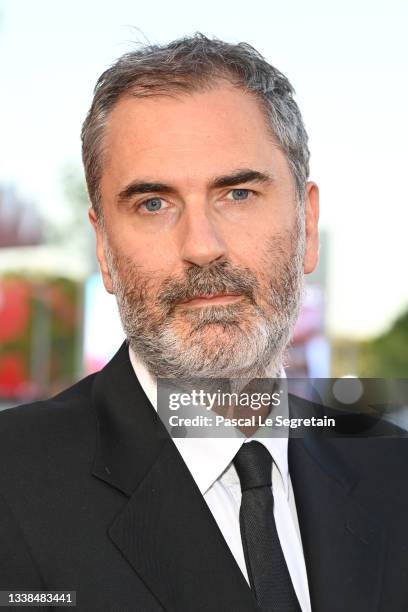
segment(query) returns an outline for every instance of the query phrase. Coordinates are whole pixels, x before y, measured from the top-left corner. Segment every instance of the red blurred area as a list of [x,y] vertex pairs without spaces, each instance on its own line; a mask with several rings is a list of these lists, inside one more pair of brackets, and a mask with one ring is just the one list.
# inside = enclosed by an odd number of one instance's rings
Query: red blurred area
[[31,292],[29,287],[20,280],[14,279],[12,280],[2,281],[0,287],[0,342],[5,343],[17,337],[26,329],[29,322]]

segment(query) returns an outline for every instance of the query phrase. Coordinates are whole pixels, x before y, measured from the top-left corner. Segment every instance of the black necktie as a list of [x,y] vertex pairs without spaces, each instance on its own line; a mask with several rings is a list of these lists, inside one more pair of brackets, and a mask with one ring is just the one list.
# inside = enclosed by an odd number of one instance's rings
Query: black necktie
[[300,607],[294,590],[278,536],[273,511],[274,501],[271,487],[272,481],[272,456],[262,443],[255,441],[243,443],[233,462],[240,480],[242,495],[240,511],[240,522],[241,536],[250,585],[255,595],[259,608],[264,612],[300,612]]

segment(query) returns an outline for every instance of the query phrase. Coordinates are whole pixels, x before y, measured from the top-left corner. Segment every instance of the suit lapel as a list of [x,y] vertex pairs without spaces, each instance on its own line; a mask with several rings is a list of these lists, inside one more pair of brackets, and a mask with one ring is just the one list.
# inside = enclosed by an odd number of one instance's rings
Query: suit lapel
[[123,492],[129,499],[108,530],[109,537],[166,611],[185,612],[224,609],[239,612],[256,611],[256,606],[252,594],[207,505],[173,442],[168,435],[140,387],[129,360],[125,344],[106,368],[96,377],[93,400],[98,422],[98,450],[95,458],[93,474]]
[[343,612],[347,610],[357,610],[361,612],[374,612],[378,610],[383,569],[385,534],[383,527],[375,523],[371,514],[354,500],[353,490],[356,485],[356,476],[351,472],[327,438],[307,437],[289,440],[289,466],[296,504],[308,577],[311,602],[313,612]]
[[158,460],[132,496],[125,509],[110,528],[109,535],[147,585],[155,594],[165,609],[180,612],[195,610],[216,610],[223,609],[246,612],[256,609],[251,592],[207,506],[173,443],[169,442],[165,446]]

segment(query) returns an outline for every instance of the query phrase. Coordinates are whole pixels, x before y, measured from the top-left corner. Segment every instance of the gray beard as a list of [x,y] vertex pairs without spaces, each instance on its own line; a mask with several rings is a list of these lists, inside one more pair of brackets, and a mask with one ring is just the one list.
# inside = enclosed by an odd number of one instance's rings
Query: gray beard
[[[187,379],[200,378],[235,378],[278,377],[282,367],[285,350],[291,338],[299,311],[303,290],[304,231],[299,226],[293,234],[273,238],[267,245],[263,274],[269,277],[261,296],[265,304],[261,306],[255,298],[260,289],[257,278],[249,268],[238,268],[225,261],[217,262],[206,268],[195,266],[188,269],[184,279],[167,278],[162,285],[153,304],[152,276],[141,273],[130,259],[117,257],[110,248],[105,237],[105,253],[124,331],[133,350],[155,377]],[[180,302],[197,295],[212,294],[222,292],[242,293],[246,299],[230,304],[181,309]]]

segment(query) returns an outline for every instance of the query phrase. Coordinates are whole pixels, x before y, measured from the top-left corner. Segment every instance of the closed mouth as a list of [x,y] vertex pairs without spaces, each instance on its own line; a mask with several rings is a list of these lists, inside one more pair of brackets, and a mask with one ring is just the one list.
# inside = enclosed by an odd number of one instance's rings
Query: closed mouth
[[236,301],[242,298],[242,294],[229,292],[227,293],[221,293],[209,295],[198,295],[179,303],[182,305],[194,306],[195,305],[200,306],[220,304],[228,303]]

